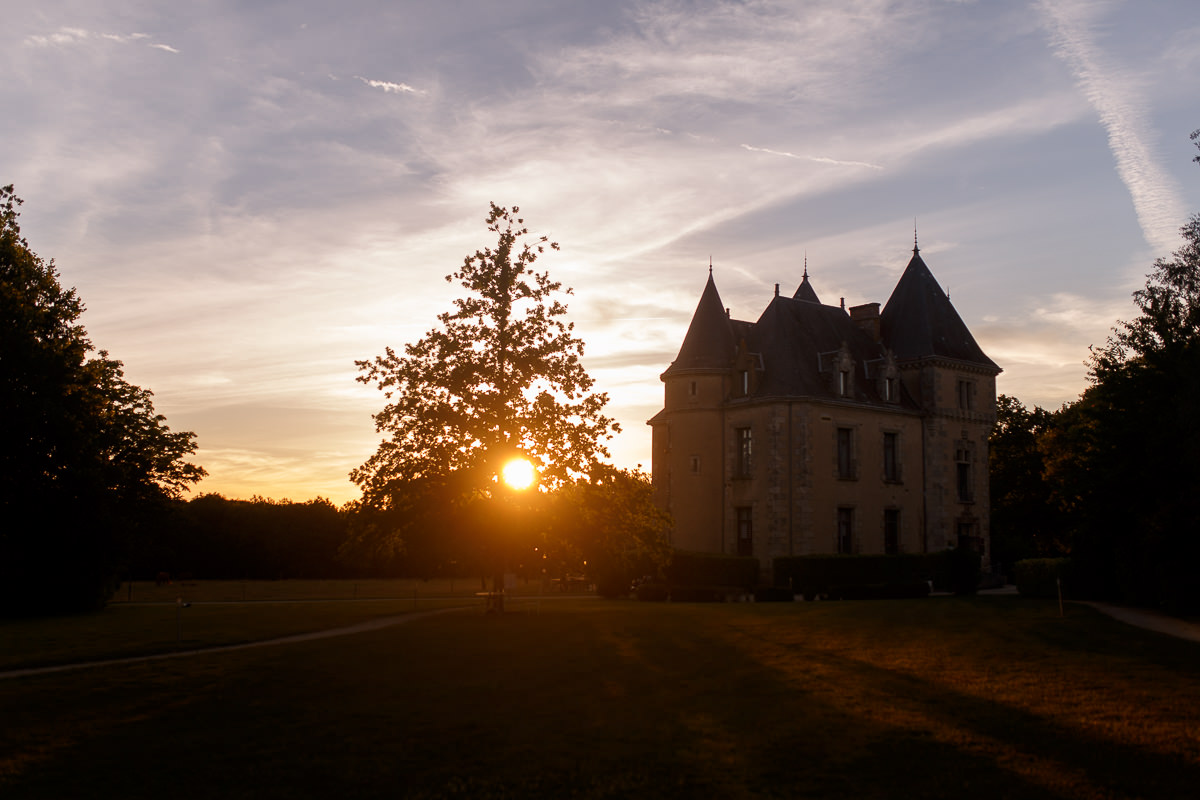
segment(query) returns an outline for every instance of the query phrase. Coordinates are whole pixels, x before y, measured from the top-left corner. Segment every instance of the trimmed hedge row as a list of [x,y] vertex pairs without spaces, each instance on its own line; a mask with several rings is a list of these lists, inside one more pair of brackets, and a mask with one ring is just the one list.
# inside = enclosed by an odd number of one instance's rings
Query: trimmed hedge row
[[926,554],[875,555],[816,555],[775,558],[774,563],[774,583],[778,586],[786,586],[809,599],[821,595],[833,597],[913,597],[928,594],[930,581],[935,589],[963,594],[973,593],[977,589],[980,573],[980,559],[977,553],[963,549]]
[[1064,587],[1068,582],[1071,569],[1071,560],[1067,558],[1041,558],[1017,561],[1014,565],[1014,581],[1021,597],[1057,598],[1058,594],[1058,580],[1062,580]]
[[677,550],[665,572],[667,582],[674,587],[739,587],[749,589],[759,584],[760,563],[757,558],[691,552]]

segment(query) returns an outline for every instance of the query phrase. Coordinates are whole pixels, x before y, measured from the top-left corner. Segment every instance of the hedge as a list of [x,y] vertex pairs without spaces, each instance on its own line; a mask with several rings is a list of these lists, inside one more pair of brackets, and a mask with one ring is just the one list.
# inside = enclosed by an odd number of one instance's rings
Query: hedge
[[1058,580],[1062,580],[1064,584],[1068,582],[1071,565],[1070,558],[1040,558],[1017,561],[1014,565],[1014,581],[1021,596],[1026,597],[1057,598],[1058,594]]
[[759,583],[760,564],[757,558],[700,553],[676,550],[670,563],[665,572],[668,583],[675,587],[683,586],[736,587],[750,589]]
[[917,554],[896,555],[817,555],[775,558],[774,563],[774,583],[778,586],[790,586],[795,593],[802,594],[807,598],[829,593],[834,587],[909,584],[934,580],[944,565],[938,563],[945,559],[941,555]]
[[[775,558],[774,563],[774,583],[778,586],[786,586],[809,599],[819,595],[869,597],[910,597],[927,595],[930,581],[935,589],[963,594],[973,593],[978,584],[980,567],[978,553],[961,549],[928,554],[874,555],[816,555]],[[925,585],[924,593],[918,587]]]

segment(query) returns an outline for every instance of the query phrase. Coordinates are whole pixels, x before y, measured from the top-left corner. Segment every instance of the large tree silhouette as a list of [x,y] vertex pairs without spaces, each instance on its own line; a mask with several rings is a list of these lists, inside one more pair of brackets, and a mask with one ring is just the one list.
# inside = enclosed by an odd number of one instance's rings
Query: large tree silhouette
[[466,257],[461,268],[445,280],[459,282],[468,294],[454,301],[454,309],[437,316],[440,324],[399,354],[390,348],[375,360],[357,362],[360,382],[377,384],[389,401],[374,418],[377,430],[387,436],[371,459],[350,474],[363,491],[363,504],[376,510],[401,509],[414,495],[445,490],[456,496],[486,488],[499,460],[518,451],[535,462],[544,482],[553,487],[589,471],[606,452],[604,443],[618,427],[603,412],[608,395],[591,391],[593,383],[580,362],[584,347],[564,318],[567,308],[561,298],[571,291],[531,267],[541,254],[559,247],[544,236],[531,239],[516,205],[511,210],[493,204],[485,224],[497,238],[496,245]]
[[170,431],[163,416],[155,413],[150,392],[125,381],[121,363],[94,349],[80,320],[84,307],[75,290],[62,287],[55,265],[40,258],[21,235],[17,219],[20,202],[11,185],[0,189],[0,405],[5,419],[0,428],[0,614],[68,610],[103,604],[123,547],[144,521],[151,504],[176,496],[206,473],[185,459],[195,451],[194,433]]

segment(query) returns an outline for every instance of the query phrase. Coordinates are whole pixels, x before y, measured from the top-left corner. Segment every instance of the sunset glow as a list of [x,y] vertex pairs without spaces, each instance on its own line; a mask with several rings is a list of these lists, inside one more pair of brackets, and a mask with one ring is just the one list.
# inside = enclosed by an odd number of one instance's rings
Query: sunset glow
[[518,490],[524,490],[533,486],[537,479],[537,471],[532,462],[523,458],[514,458],[506,463],[502,469],[502,478],[505,484],[511,488]]
[[829,304],[883,302],[911,255],[915,217],[922,253],[981,346],[1003,369],[997,390],[1051,409],[1085,388],[1088,346],[1103,343],[1153,263],[1179,245],[1177,230],[1200,205],[1200,174],[1188,134],[1200,125],[1200,4],[1189,2],[882,3],[871,0],[680,4],[634,2],[437,5],[288,2],[267,15],[248,5],[114,3],[38,3],[35,13],[8,14],[0,32],[1,181],[23,198],[21,231],[84,300],[89,338],[124,363],[128,380],[149,389],[172,429],[195,431],[207,477],[196,491],[345,502],[360,495],[347,476],[380,445],[371,417],[386,402],[381,392],[357,382],[354,362],[421,339],[462,289],[443,280],[473,251],[495,244],[483,225],[490,201],[519,206],[531,232],[562,244],[536,265],[573,290],[568,316],[587,348],[583,362],[623,430],[607,445],[617,466],[651,465],[648,420],[663,404],[660,375],[676,355],[711,264],[732,317],[756,320],[779,287],[790,296],[806,266],[817,294]]

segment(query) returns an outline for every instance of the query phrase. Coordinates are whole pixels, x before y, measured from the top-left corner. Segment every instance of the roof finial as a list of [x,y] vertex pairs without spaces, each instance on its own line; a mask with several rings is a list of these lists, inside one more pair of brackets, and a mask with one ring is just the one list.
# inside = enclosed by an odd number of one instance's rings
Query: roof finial
[[914,255],[919,253],[918,241],[917,236],[917,220],[914,216],[914,246],[913,251]]
[[804,257],[804,268],[802,278],[805,280],[807,280],[809,276],[807,272],[807,254],[805,250]]
[[711,278],[713,270],[712,257],[710,253],[709,275]]

